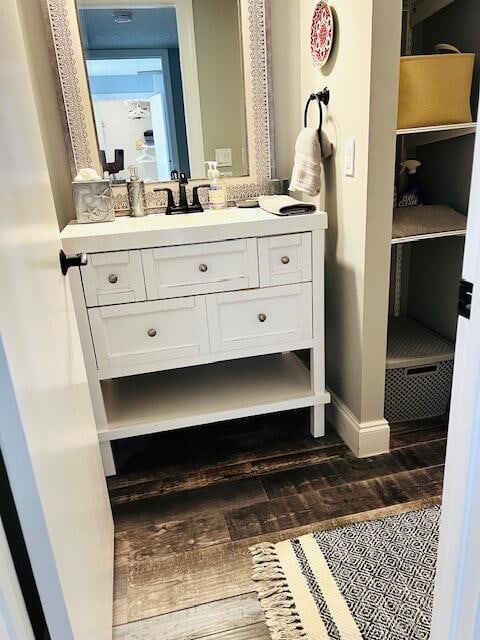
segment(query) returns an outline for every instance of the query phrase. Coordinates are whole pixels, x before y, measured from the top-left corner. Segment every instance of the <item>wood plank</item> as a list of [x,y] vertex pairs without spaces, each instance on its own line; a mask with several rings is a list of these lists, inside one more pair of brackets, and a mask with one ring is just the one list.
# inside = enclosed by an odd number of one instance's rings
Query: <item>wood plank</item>
[[247,479],[208,487],[161,496],[155,496],[151,498],[113,506],[116,533],[131,529],[136,530],[139,526],[183,519],[209,512],[220,511],[233,505],[244,506],[265,500],[266,496],[260,479]]
[[395,450],[390,453],[374,457],[357,459],[352,454],[339,459],[329,460],[317,465],[313,465],[269,475],[261,479],[267,495],[270,499],[333,487],[401,472],[441,465],[445,459],[446,440],[435,441]]
[[122,625],[128,622],[128,598],[114,598],[113,602],[112,621],[114,626],[117,625]]
[[130,569],[128,588],[128,622],[184,609],[202,604],[253,592],[255,587],[251,579],[251,560],[247,543],[229,543],[173,555],[164,559],[153,558],[147,561],[135,563]]
[[144,561],[154,557],[158,559],[167,558],[173,554],[194,549],[201,549],[230,541],[229,532],[224,519],[222,513],[213,513],[183,520],[177,520],[140,526],[130,530],[116,533],[116,540],[121,546],[121,553],[127,556],[129,567],[134,563]]
[[[241,596],[217,601],[159,616],[126,624],[115,628],[113,636],[114,640],[147,640],[164,638],[170,640],[195,640],[201,637],[222,637],[223,633],[229,633],[240,627],[259,627],[258,623],[263,621],[263,614],[256,593],[249,593]],[[237,638],[234,634],[231,638]]]
[[128,572],[128,567],[125,565],[115,567],[114,576],[113,610],[113,618],[114,624],[122,624],[126,622],[128,618],[127,611],[127,594]]
[[432,496],[441,495],[443,476],[443,467],[432,468],[403,472],[384,477],[356,482],[346,485],[282,497],[267,502],[225,512],[225,516],[232,540],[239,540],[302,526],[331,518],[338,517]]
[[312,464],[317,464],[322,461],[331,458],[337,458],[346,451],[345,445],[339,445],[326,448],[289,454],[280,457],[270,458],[223,467],[191,472],[185,470],[178,476],[173,476],[130,486],[111,491],[110,496],[113,506],[148,498],[168,495],[183,490],[189,490],[206,487],[225,482],[255,477],[261,475],[272,472]]
[[390,446],[392,450],[410,446],[424,442],[430,442],[447,438],[448,430],[446,425],[443,425],[416,431],[412,431],[401,433],[391,433]]
[[437,417],[426,418],[419,420],[413,420],[397,423],[390,424],[391,433],[396,435],[401,433],[416,432],[428,429],[442,426],[447,427],[448,425],[448,416],[435,416]]
[[[241,463],[303,451],[319,449],[344,444],[331,426],[327,424],[327,435],[319,440],[314,440],[308,433],[309,418],[308,411],[300,410],[284,413],[255,417],[251,419],[208,425],[176,432],[156,434],[132,441],[114,443],[118,467],[124,471],[107,480],[111,491],[127,486],[177,474],[185,470],[204,469]],[[391,424],[391,435],[416,432],[434,427],[447,426],[445,417]]]
[[128,446],[123,442],[114,443],[118,467],[123,470],[118,476],[108,479],[109,489],[113,491],[136,484],[179,475],[186,471],[202,470],[228,466],[293,453],[300,451],[321,449],[335,445],[343,446],[343,442],[332,428],[327,431],[327,435],[319,440],[313,439],[308,433],[309,415],[307,409],[251,418],[187,429],[181,432],[169,432],[148,436],[134,441]]
[[[131,459],[130,468],[141,467],[140,471],[119,475],[108,480],[112,504],[120,504],[148,497],[209,486],[221,482],[250,477],[252,473],[266,473],[291,466],[317,463],[321,457],[309,452],[330,450],[325,457],[331,456],[334,447],[338,447],[337,455],[345,455],[348,450],[337,434],[327,425],[327,436],[316,441],[308,435],[308,412],[289,412],[270,416],[263,416],[251,421],[237,421],[232,424],[210,425],[200,428],[154,435],[133,444],[139,448]],[[415,436],[407,434],[418,433],[418,442],[430,439],[436,435],[425,431],[431,427],[441,427],[445,425],[445,418],[437,418],[392,425],[392,449],[416,443]],[[125,443],[116,443],[117,457],[121,456]],[[128,452],[133,450],[129,443]],[[116,465],[122,466],[121,459]]]
[[214,635],[204,636],[201,638],[197,638],[194,640],[271,640],[271,635],[265,623],[258,623],[258,624],[247,626],[241,628],[219,633]]

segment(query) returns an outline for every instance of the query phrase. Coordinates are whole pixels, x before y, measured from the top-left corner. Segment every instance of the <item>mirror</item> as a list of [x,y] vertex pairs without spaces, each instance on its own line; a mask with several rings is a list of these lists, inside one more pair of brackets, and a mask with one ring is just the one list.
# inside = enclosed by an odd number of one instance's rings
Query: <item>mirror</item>
[[[217,160],[220,172],[227,177],[248,176],[247,135],[240,8],[238,0],[141,0],[121,0],[111,5],[103,0],[81,0],[77,5],[79,26],[101,162],[121,181],[129,177],[129,166],[136,165],[140,176],[145,182],[167,181],[175,168],[193,179],[206,177],[206,160]],[[115,150],[122,150],[124,154],[117,154],[118,166],[114,168]]]
[[[188,190],[205,182],[204,161],[214,159],[216,149],[232,149],[232,166],[228,168],[229,156],[219,152],[229,200],[243,200],[267,193],[274,166],[272,81],[270,53],[270,0],[40,0],[47,23],[52,55],[52,63],[57,72],[59,105],[64,123],[64,133],[73,178],[81,168],[92,167],[101,174],[97,127],[94,118],[92,95],[86,70],[89,64],[94,99],[98,90],[94,74],[107,75],[111,84],[126,76],[148,78],[150,90],[169,58],[156,53],[141,59],[143,68],[137,61],[134,75],[128,61],[140,59],[135,50],[130,50],[126,57],[118,58],[118,49],[124,46],[118,36],[107,42],[101,40],[104,31],[99,32],[99,40],[89,42],[87,26],[81,22],[88,18],[85,12],[107,10],[111,23],[113,12],[132,12],[132,21],[113,23],[119,27],[132,27],[134,11],[174,8],[178,47],[178,62],[181,73],[183,108],[191,179]],[[219,30],[213,20],[205,23],[201,41],[196,45],[194,7],[221,6],[222,12],[215,14],[217,20],[228,5],[231,9],[230,26],[237,25],[233,36],[229,29]],[[166,205],[165,194],[154,189],[164,186],[177,190],[177,184],[168,181],[169,177],[145,185],[145,202],[147,210],[155,210]],[[115,215],[129,215],[129,202],[126,184],[113,184]],[[138,131],[148,146],[154,136],[145,136],[147,118],[139,118],[133,139]],[[115,60],[121,71],[105,73],[100,65],[103,60]],[[134,99],[140,98],[138,108],[144,109],[145,96],[135,94]],[[229,125],[222,129],[219,123],[227,116]],[[125,103],[125,86],[121,86],[121,101]],[[236,63],[229,61],[232,48],[235,52]],[[218,43],[215,51],[209,48],[210,41]],[[187,62],[194,59],[197,73],[192,73],[193,65]],[[204,67],[204,58],[216,63]],[[173,119],[180,118],[183,111],[177,110]],[[169,111],[165,108],[164,132]],[[136,103],[128,103],[128,108],[138,109]],[[202,68],[206,68],[206,77],[200,78]],[[83,45],[80,30],[85,32]],[[98,56],[88,57],[95,50]]]

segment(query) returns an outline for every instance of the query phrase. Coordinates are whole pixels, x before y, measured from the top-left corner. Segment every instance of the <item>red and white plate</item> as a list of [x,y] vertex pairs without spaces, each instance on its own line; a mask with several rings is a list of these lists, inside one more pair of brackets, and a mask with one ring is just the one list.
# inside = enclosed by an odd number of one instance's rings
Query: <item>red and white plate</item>
[[317,4],[313,15],[311,31],[311,53],[313,61],[316,67],[320,69],[325,65],[331,53],[334,39],[334,21],[331,8],[325,0],[321,0]]

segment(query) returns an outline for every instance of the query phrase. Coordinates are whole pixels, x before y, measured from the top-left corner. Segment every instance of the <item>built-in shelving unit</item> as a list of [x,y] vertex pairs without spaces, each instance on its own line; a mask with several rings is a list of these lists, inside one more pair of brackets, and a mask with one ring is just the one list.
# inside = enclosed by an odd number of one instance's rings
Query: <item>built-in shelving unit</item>
[[464,236],[466,232],[467,217],[447,207],[406,207],[404,208],[395,209],[393,218],[392,239],[392,244],[399,244],[431,239],[453,236]]
[[[477,130],[476,121],[397,129],[397,166],[405,160],[420,160],[419,186],[428,205],[397,208],[393,214],[389,320],[385,386],[385,417],[392,422],[442,415],[447,412],[453,371],[457,284],[461,276],[462,237],[466,234],[467,182],[459,177],[469,173],[468,161],[471,137]],[[457,14],[456,0],[404,0],[402,54],[406,56],[432,53],[435,42],[449,42],[458,46],[464,27],[451,17]],[[405,173],[396,181],[398,194],[418,184]],[[449,173],[443,168],[449,163],[457,162],[455,170]],[[449,21],[434,15],[443,10],[448,11]],[[454,139],[460,141],[435,147],[436,143]]]
[[104,381],[101,383],[109,428],[99,432],[100,439],[104,441],[245,417],[310,406],[324,397],[312,393],[310,372],[294,353],[284,353],[236,360]]
[[469,123],[450,124],[397,130],[397,136],[405,136],[405,143],[407,147],[419,147],[424,145],[473,134],[477,131],[477,122],[467,122]]

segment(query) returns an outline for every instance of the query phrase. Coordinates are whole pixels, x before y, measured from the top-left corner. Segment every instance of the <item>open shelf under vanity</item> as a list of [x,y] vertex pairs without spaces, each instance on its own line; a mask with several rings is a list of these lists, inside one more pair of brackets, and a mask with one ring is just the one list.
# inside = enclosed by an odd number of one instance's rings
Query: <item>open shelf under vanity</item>
[[111,440],[238,418],[305,407],[327,400],[326,395],[312,392],[310,372],[294,353],[279,353],[252,358],[248,358],[102,381],[101,383],[109,427],[99,432],[100,440]]

